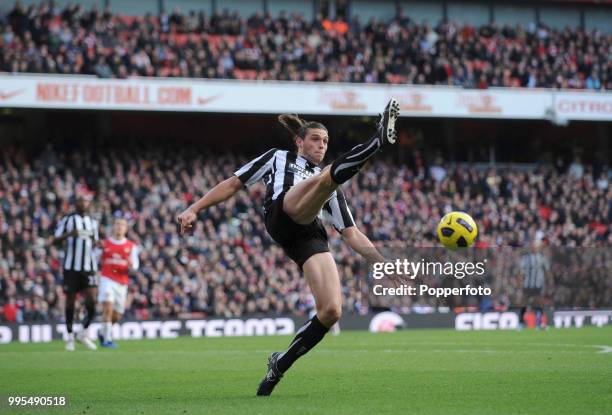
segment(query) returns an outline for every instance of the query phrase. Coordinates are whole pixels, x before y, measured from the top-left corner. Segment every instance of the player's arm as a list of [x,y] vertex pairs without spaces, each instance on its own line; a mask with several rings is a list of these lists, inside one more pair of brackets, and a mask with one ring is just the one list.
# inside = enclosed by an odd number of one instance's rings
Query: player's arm
[[78,235],[78,230],[74,229],[74,230],[65,233],[59,236],[53,237],[51,241],[52,244],[60,244],[66,239],[69,237],[77,237]]
[[139,254],[140,250],[138,246],[134,245],[130,253],[130,261],[129,259],[130,268],[134,271],[138,270],[139,266]]
[[181,235],[187,230],[191,228],[192,224],[197,218],[197,213],[202,210],[227,200],[241,189],[249,186],[262,179],[265,174],[271,170],[275,155],[278,150],[272,149],[267,152],[254,159],[236,171],[233,176],[218,184],[196,202],[179,215],[177,219],[181,227]]
[[104,230],[102,230],[102,236],[101,238],[99,227],[99,225],[96,220],[95,224],[97,225],[94,228],[94,235],[93,242],[95,247],[99,249],[103,249],[104,247],[103,239],[105,238]]
[[385,260],[368,237],[359,230],[355,223],[342,190],[339,187],[322,209],[323,218],[333,225],[336,230],[342,235],[342,239],[354,250],[364,257],[368,262],[384,262]]
[[58,224],[53,237],[51,240],[51,244],[60,244],[69,237],[74,237],[78,236],[78,230],[72,226],[71,227],[72,223],[69,223],[69,217],[64,217]]
[[181,234],[191,227],[193,222],[195,222],[198,212],[220,203],[228,199],[243,188],[243,184],[238,177],[235,175],[218,184],[197,201],[190,206],[178,216],[178,220],[181,226]]
[[380,262],[385,262],[385,259],[376,248],[369,238],[358,229],[357,226],[351,226],[341,231],[342,239],[354,250],[366,259],[369,263]]

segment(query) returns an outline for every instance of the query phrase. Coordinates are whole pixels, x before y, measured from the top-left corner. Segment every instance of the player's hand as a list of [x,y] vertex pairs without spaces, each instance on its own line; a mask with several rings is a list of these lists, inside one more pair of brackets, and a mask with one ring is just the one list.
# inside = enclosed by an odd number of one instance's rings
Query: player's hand
[[394,271],[394,273],[387,275],[388,286],[391,287],[395,288],[399,288],[404,285],[412,285],[412,283],[410,277],[405,275],[396,273]]
[[196,213],[190,208],[188,208],[179,215],[178,215],[177,219],[180,225],[180,234],[183,235],[186,231],[191,230],[192,227],[197,218]]

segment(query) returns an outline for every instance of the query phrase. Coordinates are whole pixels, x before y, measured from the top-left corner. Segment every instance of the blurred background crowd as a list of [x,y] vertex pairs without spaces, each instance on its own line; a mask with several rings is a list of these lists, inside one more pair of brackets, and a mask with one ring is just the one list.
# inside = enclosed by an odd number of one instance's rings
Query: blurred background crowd
[[[132,225],[128,236],[141,246],[141,268],[130,276],[127,318],[146,318],[307,314],[313,301],[298,269],[268,236],[262,218],[263,188],[260,184],[203,213],[191,236],[179,237],[175,216],[198,196],[231,174],[276,134],[265,116],[184,114],[179,115],[72,111],[15,111],[5,108],[0,122],[0,322],[51,321],[63,319],[61,247],[48,245],[58,220],[72,209],[77,191],[93,194],[92,213],[108,236],[114,216],[125,216]],[[49,1],[17,3],[0,6],[0,72],[93,75],[103,78],[164,77],[442,85],[469,88],[510,87],[612,90],[611,37],[609,28],[585,25],[585,9],[581,11],[582,27],[548,27],[538,16],[536,24],[459,24],[452,19],[427,22],[396,9],[394,18],[376,19],[312,14],[220,11],[170,9],[159,13],[122,14],[107,7],[86,7],[77,3],[59,6]],[[364,313],[387,307],[403,312],[425,312],[452,306],[509,307],[525,302],[520,258],[532,249],[540,250],[550,263],[544,293],[552,307],[599,307],[612,305],[612,194],[608,128],[605,123],[573,123],[565,128],[538,121],[411,119],[410,131],[403,130],[395,159],[375,161],[343,188],[357,224],[388,256],[436,257],[435,226],[444,213],[451,210],[469,211],[480,227],[476,251],[490,259],[484,283],[494,289],[492,298],[464,297],[463,302],[425,297],[372,298],[367,264],[341,242],[339,235],[330,228],[330,244],[341,274],[345,313]],[[365,117],[355,117],[353,125],[336,116],[332,130],[350,142],[365,132]],[[445,162],[442,153],[450,160],[489,161],[481,164]],[[135,138],[136,146],[122,147],[123,138]],[[69,145],[58,145],[66,136],[74,141]],[[576,148],[585,148],[585,162]]]
[[[187,150],[151,147],[134,151],[113,149],[57,151],[50,145],[35,158],[16,147],[5,149],[0,163],[0,299],[3,304],[0,319],[11,321],[47,321],[61,318],[63,307],[61,288],[61,249],[47,244],[59,219],[73,208],[74,192],[93,192],[92,215],[100,221],[103,233],[109,234],[113,218],[119,215],[130,218],[131,228],[128,236],[142,246],[140,269],[131,275],[126,316],[136,318],[191,316],[214,316],[234,317],[249,314],[303,314],[311,304],[306,285],[297,267],[268,236],[262,219],[263,185],[256,185],[224,203],[201,213],[192,235],[180,238],[175,220],[176,214],[213,185],[228,177],[248,159],[230,154],[209,154]],[[610,305],[612,288],[606,273],[612,260],[612,191],[610,170],[574,161],[568,164],[544,165],[528,169],[467,167],[437,160],[428,164],[418,158],[409,167],[379,160],[343,187],[357,224],[383,251],[398,252],[436,246],[435,227],[442,214],[450,209],[468,211],[481,227],[477,245],[494,261],[506,261],[496,269],[506,273],[489,276],[496,287],[493,303],[506,306],[521,300],[522,280],[518,266],[522,250],[536,240],[553,251],[551,273],[546,282],[551,305],[593,307]],[[342,278],[345,313],[365,313],[380,305],[367,296],[368,270],[363,261],[340,241],[338,234],[330,228],[331,246]],[[392,306],[402,311],[416,311],[447,304],[434,298],[407,299]]]
[[341,18],[331,21],[318,14],[308,21],[296,13],[274,16],[261,12],[248,16],[226,10],[212,14],[197,9],[183,14],[178,8],[158,15],[128,16],[75,4],[60,8],[42,0],[38,5],[21,6],[19,1],[7,15],[0,17],[0,71],[11,72],[74,74],[90,74],[105,78],[124,78],[136,76],[257,79],[277,80],[450,85],[472,88],[503,87],[522,87],[583,88],[597,90],[612,89],[612,66],[610,62],[611,35],[597,30],[586,31],[578,28],[552,29],[543,24],[522,26],[498,25],[494,23],[479,26],[443,21],[430,24],[414,21],[399,8],[394,19],[360,21],[358,16],[345,21]]

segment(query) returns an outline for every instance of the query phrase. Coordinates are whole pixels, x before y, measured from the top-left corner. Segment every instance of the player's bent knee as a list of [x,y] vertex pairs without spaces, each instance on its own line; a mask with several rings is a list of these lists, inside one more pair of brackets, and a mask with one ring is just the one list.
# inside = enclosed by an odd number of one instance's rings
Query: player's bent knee
[[342,314],[342,308],[338,305],[332,305],[323,308],[316,314],[320,322],[328,327],[330,327],[334,324],[340,319]]

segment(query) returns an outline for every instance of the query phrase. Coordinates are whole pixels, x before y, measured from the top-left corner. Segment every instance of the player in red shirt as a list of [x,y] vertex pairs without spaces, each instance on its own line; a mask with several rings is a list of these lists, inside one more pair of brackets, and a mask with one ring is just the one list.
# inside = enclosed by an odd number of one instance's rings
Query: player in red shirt
[[121,319],[125,309],[129,269],[137,270],[139,266],[138,245],[126,238],[129,223],[123,218],[118,218],[113,222],[112,237],[102,240],[103,250],[101,261],[101,274],[98,300],[102,305],[102,328],[99,336],[102,347],[118,348],[112,339],[112,325]]

